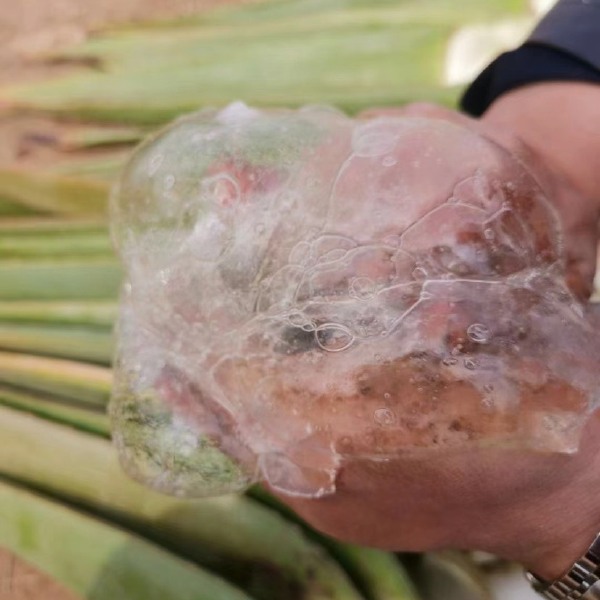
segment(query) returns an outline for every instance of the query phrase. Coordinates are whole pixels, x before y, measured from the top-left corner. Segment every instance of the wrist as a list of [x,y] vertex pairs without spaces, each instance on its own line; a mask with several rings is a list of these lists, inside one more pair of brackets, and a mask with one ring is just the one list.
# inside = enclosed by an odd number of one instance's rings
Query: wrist
[[[533,155],[533,172],[547,190],[568,230],[572,230],[573,238],[580,240],[585,235],[571,223],[571,219],[591,225],[586,235],[593,233],[593,223],[600,215],[600,86],[583,83],[560,83],[550,82],[517,89],[499,98],[481,119],[493,130],[516,137]],[[561,577],[585,554],[600,530],[600,444],[595,441],[599,436],[599,419],[595,416],[589,419],[578,454],[559,461],[556,475],[567,475],[562,484],[539,503],[538,510],[524,516],[521,523],[516,519],[517,530],[520,526],[523,533],[521,540],[516,539],[509,556],[520,562],[530,571],[547,581],[552,581]],[[593,257],[586,257],[588,264],[593,266]],[[594,252],[592,242],[588,252]],[[588,272],[583,278],[591,277]]]
[[540,158],[552,173],[563,177],[585,203],[592,204],[600,212],[600,110],[600,86],[587,83],[559,82],[548,82],[519,88],[500,97],[488,110],[482,120],[493,127],[510,130]]
[[515,542],[510,551],[510,558],[521,562],[525,568],[547,581],[554,581],[569,571],[572,565],[584,555],[600,531],[600,442],[600,420],[597,414],[591,417],[583,433],[579,451],[575,455],[557,457],[556,478],[562,482],[545,498],[529,505],[529,511],[523,511],[523,519],[515,518],[514,536]]
[[540,548],[527,554],[521,562],[526,570],[534,574],[549,583],[553,582],[568,573],[574,563],[583,557],[597,536],[599,531],[598,526],[594,526],[579,524],[581,525],[561,535],[562,539],[556,539]]

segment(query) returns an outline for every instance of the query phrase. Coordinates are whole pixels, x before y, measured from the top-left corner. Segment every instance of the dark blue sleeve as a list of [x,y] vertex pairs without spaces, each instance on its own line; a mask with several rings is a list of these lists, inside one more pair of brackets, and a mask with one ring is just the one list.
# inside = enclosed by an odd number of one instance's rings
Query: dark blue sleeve
[[565,51],[587,63],[596,69],[600,69],[600,0],[561,0],[556,5],[539,24],[530,37],[531,42],[543,44]]
[[521,86],[542,81],[584,81],[600,83],[600,0],[561,0],[540,23],[526,43],[518,49],[501,55],[490,65],[483,72],[467,90],[461,101],[462,110],[479,117],[502,94]]

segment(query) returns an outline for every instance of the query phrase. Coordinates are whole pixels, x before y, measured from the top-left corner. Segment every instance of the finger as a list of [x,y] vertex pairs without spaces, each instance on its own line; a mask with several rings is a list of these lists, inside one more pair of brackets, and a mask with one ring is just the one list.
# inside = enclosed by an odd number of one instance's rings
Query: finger
[[357,116],[358,119],[371,119],[385,117],[401,117],[405,116],[406,107],[373,107],[360,112]]
[[404,116],[411,117],[425,118],[449,121],[467,127],[472,127],[478,121],[466,115],[455,110],[432,103],[424,102],[418,102],[407,105],[404,109]]
[[449,121],[460,125],[469,127],[474,125],[478,121],[456,111],[433,103],[421,102],[416,102],[404,106],[396,107],[376,107],[360,112],[357,118],[364,119],[369,119],[385,117],[398,118],[425,118]]

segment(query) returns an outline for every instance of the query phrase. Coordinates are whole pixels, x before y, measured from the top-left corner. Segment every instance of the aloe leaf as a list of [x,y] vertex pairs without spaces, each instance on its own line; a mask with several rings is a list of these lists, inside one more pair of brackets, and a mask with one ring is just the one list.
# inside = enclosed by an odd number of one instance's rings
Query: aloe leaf
[[277,1],[250,3],[239,6],[226,6],[178,22],[182,25],[197,22],[215,26],[236,25],[243,27],[251,24],[264,23],[275,20],[279,21],[288,20],[298,24],[304,18],[312,18],[316,15],[348,13],[361,14],[379,12],[380,18],[409,20],[416,19],[427,20],[431,19],[461,25],[467,20],[479,21],[488,19],[505,17],[510,14],[524,14],[528,8],[526,0],[490,0],[484,4],[476,0],[468,0],[464,3],[465,11],[457,12],[454,0],[405,0],[400,3],[394,0],[351,0],[340,3],[339,0],[298,0],[281,2]]
[[37,393],[19,391],[5,386],[0,385],[0,405],[31,413],[42,418],[74,427],[93,434],[108,437],[109,433],[109,427],[108,416],[103,412],[96,412],[87,408],[66,403],[55,398]]
[[4,198],[0,198],[0,218],[17,218],[21,219],[25,217],[28,217],[41,214],[33,208],[25,206],[19,203]]
[[353,573],[353,577],[361,583],[362,588],[367,589],[370,600],[418,600],[419,596],[409,577],[408,573],[395,555],[391,553],[355,545],[337,543],[336,548],[336,556],[343,557],[344,565]]
[[48,574],[87,600],[114,600],[121,597],[132,600],[249,600],[249,596],[222,579],[126,531],[0,480],[0,544]]
[[39,391],[86,404],[92,407],[102,409],[107,405],[112,382],[112,376],[110,370],[102,367],[64,360],[4,352],[0,352],[0,383],[7,384],[27,390]]
[[60,257],[109,257],[114,254],[106,224],[94,222],[85,222],[51,219],[30,218],[17,220],[4,219],[0,220],[0,259],[31,258],[45,259]]
[[76,178],[102,182],[106,184],[110,184],[117,178],[123,167],[131,152],[131,148],[128,147],[123,149],[113,150],[107,153],[106,151],[99,155],[95,153],[78,154],[67,159],[44,167],[43,173],[50,176]]
[[73,128],[69,128],[62,132],[59,138],[58,143],[60,148],[67,151],[73,151],[97,148],[102,148],[127,144],[137,143],[144,135],[144,131],[138,128],[126,127],[101,127],[90,125],[80,126]]
[[120,286],[121,272],[116,260],[96,259],[87,261],[70,259],[58,260],[30,261],[20,260],[0,261],[0,300],[106,300],[117,298]]
[[0,406],[0,441],[3,459],[0,463],[0,473],[60,498],[69,501],[136,530],[181,554],[237,581],[257,597],[266,600],[300,597],[304,600],[357,600],[361,598],[342,569],[319,544],[309,540],[299,527],[278,514],[245,496],[228,496],[191,502],[159,495],[144,488],[126,477],[121,470],[113,446],[106,440]]
[[53,217],[46,215],[36,215],[26,219],[4,219],[0,220],[0,232],[3,236],[62,236],[66,234],[77,233],[82,234],[104,232],[108,229],[105,222],[96,218],[85,218],[73,220]]
[[109,188],[107,184],[63,177],[48,176],[37,172],[4,169],[0,171],[0,195],[6,199],[33,209],[73,217],[105,217],[107,208],[107,201]]
[[7,323],[43,324],[58,326],[67,325],[77,325],[104,330],[111,329],[117,317],[117,308],[116,303],[108,301],[48,301],[44,302],[28,301],[0,301],[0,322]]
[[505,17],[525,16],[529,10],[525,0],[494,0],[486,3],[470,0],[458,12],[451,0],[361,1],[334,1],[294,0],[290,2],[273,1],[226,9],[162,26],[144,26],[98,36],[61,54],[68,58],[92,57],[103,66],[103,72],[84,70],[68,76],[5,89],[0,96],[6,104],[102,121],[133,123],[159,123],[198,106],[220,105],[239,98],[263,106],[283,105],[294,106],[311,102],[332,103],[351,111],[375,104],[395,104],[421,99],[455,101],[460,90],[446,88],[441,80],[449,41],[459,26]]
[[112,244],[106,223],[96,221],[43,218],[37,216],[32,218],[14,219],[0,219],[0,259],[50,259],[64,257],[75,259],[79,257],[106,259],[114,255]]
[[200,25],[195,29],[149,32],[144,35],[109,36],[81,48],[81,52],[95,55],[108,66],[104,74],[87,72],[6,90],[0,96],[6,103],[94,120],[145,124],[162,122],[203,105],[221,105],[237,98],[262,106],[288,105],[293,106],[314,102],[335,104],[352,111],[374,104],[394,104],[424,96],[432,98],[438,85],[445,46],[452,32],[452,26],[418,22],[389,22],[383,13],[375,23],[372,18],[340,28],[330,19],[330,26],[321,26],[318,19],[296,31],[290,30],[286,23],[266,31],[218,31],[211,36]]
[[0,349],[16,352],[21,352],[55,357],[75,359],[100,364],[109,365],[113,354],[113,337],[111,332],[72,326],[57,327],[53,325],[12,324],[0,322]]
[[0,240],[0,259],[23,259],[45,257],[109,257],[113,255],[113,251],[110,240],[106,232],[92,234],[88,233],[65,235],[61,238],[50,236],[33,235],[27,236],[12,236],[2,233]]
[[340,542],[332,538],[316,533],[285,504],[259,486],[254,486],[249,490],[248,495],[282,515],[287,519],[297,523],[313,537],[317,538],[352,576],[355,582],[365,594],[369,600],[420,600],[421,597],[412,582],[408,573],[395,554],[370,548]]

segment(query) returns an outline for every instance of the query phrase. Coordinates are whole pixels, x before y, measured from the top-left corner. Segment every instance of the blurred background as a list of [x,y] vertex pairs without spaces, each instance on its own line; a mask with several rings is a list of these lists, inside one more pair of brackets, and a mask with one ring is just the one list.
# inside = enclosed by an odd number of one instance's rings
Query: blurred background
[[87,0],[0,0],[0,308],[0,600],[68,600],[86,597],[93,600],[242,600],[525,600],[534,598],[516,565],[507,565],[489,556],[450,552],[418,556],[400,556],[337,543],[315,533],[258,489],[245,496],[190,503],[158,496],[127,480],[120,471],[108,439],[105,407],[110,392],[112,337],[120,275],[107,232],[106,198],[130,149],[147,134],[181,113],[210,105],[217,106],[239,99],[262,106],[296,106],[308,103],[333,103],[351,113],[373,105],[392,105],[427,99],[453,106],[465,85],[499,52],[518,45],[553,1],[541,0],[449,0]]

